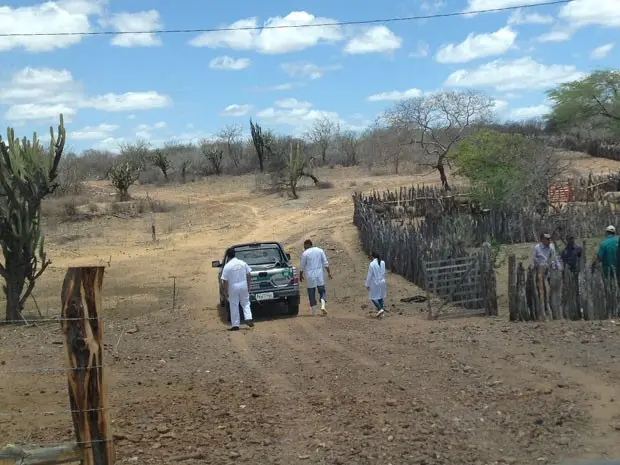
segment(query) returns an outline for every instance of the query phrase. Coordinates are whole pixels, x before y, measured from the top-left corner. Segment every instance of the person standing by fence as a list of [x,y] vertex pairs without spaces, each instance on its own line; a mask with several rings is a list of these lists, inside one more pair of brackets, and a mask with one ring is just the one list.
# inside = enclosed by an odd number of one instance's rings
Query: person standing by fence
[[567,238],[567,244],[561,255],[562,262],[565,266],[565,273],[570,273],[570,281],[567,281],[574,287],[577,301],[577,309],[581,308],[580,301],[579,275],[583,249],[575,243],[575,239],[573,235],[569,235]]
[[551,236],[547,233],[542,233],[540,236],[540,242],[533,248],[530,267],[536,267],[547,274],[550,267],[551,268],[556,269],[561,268],[560,261],[559,262],[555,246],[551,242]]
[[616,275],[618,246],[618,239],[616,236],[616,230],[614,226],[610,225],[605,230],[605,238],[601,243],[595,260],[592,264],[593,270],[597,263],[601,263],[603,275],[605,279],[609,278]]
[[562,261],[567,268],[576,275],[580,274],[579,273],[579,267],[582,255],[582,248],[575,243],[575,239],[573,235],[569,235],[567,238],[567,243],[566,247],[562,253],[561,256]]
[[316,290],[318,290],[321,306],[321,310],[324,315],[327,315],[326,304],[326,294],[324,276],[324,267],[330,279],[332,278],[327,258],[325,252],[320,248],[313,245],[312,240],[308,239],[304,241],[304,251],[301,256],[300,271],[299,278],[302,283],[305,275],[307,283],[307,290],[310,304],[313,316],[316,312]]
[[377,310],[376,317],[380,317],[385,313],[384,304],[384,300],[386,296],[385,262],[381,260],[379,253],[373,252],[372,256],[373,258],[369,265],[365,285],[369,293],[369,298],[373,303]]

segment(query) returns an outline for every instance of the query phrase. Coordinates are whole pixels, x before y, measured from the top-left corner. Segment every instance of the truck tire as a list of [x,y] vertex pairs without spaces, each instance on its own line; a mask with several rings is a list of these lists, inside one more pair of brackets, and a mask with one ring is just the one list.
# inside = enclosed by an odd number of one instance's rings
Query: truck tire
[[299,312],[300,300],[299,296],[295,297],[288,297],[287,302],[288,314],[293,316],[298,315]]

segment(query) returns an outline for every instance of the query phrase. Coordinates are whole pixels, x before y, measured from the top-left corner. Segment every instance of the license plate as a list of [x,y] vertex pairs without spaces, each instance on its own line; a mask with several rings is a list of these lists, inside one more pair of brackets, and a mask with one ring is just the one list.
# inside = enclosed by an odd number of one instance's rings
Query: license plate
[[255,296],[256,300],[259,301],[271,300],[274,299],[274,293],[272,292],[266,292],[264,293],[257,293]]

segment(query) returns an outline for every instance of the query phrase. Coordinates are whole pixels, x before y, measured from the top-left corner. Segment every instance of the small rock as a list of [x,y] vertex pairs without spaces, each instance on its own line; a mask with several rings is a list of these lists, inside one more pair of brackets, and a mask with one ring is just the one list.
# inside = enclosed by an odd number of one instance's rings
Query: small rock
[[229,457],[232,458],[238,458],[242,455],[238,452],[236,451],[232,451],[229,453]]
[[386,405],[389,406],[395,406],[397,405],[397,401],[394,399],[390,398],[386,400]]

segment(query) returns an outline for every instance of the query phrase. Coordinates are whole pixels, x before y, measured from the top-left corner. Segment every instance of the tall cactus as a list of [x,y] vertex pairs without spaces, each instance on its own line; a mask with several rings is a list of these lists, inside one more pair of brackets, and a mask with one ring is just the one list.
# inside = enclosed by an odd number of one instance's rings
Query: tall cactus
[[4,264],[0,263],[0,276],[6,281],[3,288],[6,298],[6,321],[21,321],[25,302],[32,292],[36,281],[50,264],[44,249],[44,241],[40,221],[42,199],[57,188],[58,165],[62,155],[65,143],[65,131],[62,113],[56,139],[54,131],[50,126],[50,144],[47,149],[39,142],[35,131],[31,142],[25,136],[21,141],[16,138],[12,128],[8,128],[6,142],[0,137],[0,243],[4,258]]

